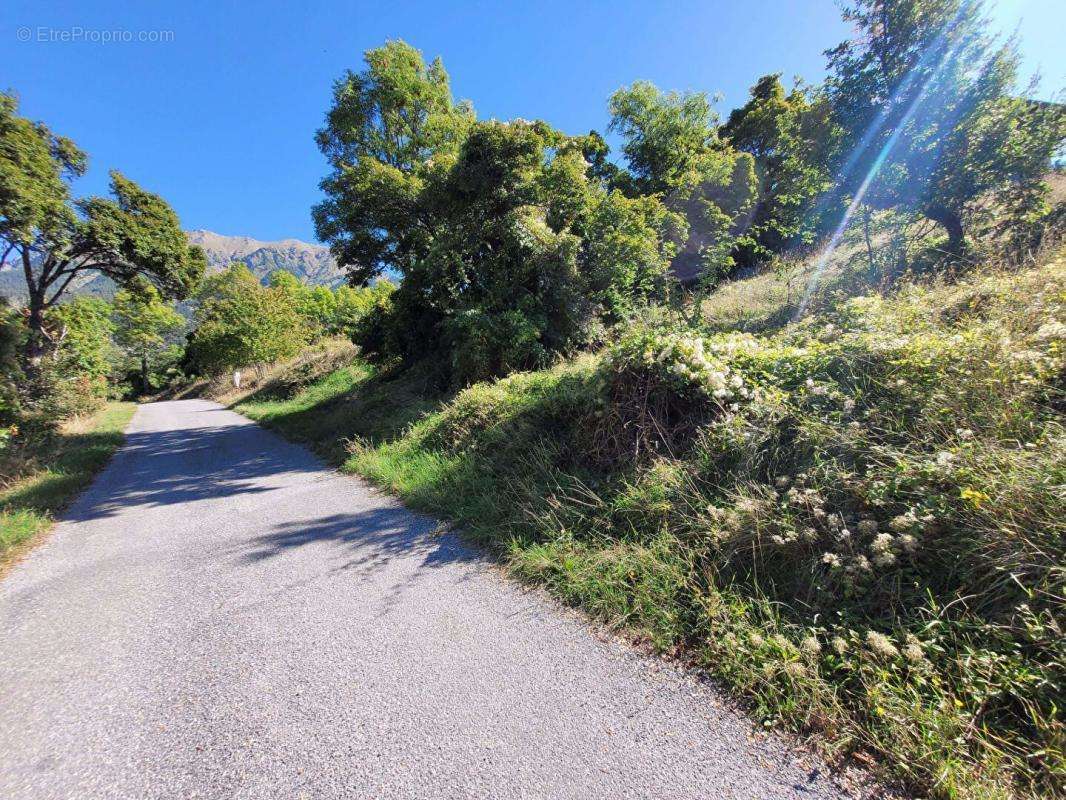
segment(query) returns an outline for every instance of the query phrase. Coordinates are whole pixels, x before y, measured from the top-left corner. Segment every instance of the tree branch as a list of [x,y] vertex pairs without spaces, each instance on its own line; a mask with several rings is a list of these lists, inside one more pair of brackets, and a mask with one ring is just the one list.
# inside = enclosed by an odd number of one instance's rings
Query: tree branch
[[23,267],[28,290],[31,296],[38,291],[39,286],[35,285],[30,257],[29,247],[23,246],[21,252]]
[[48,308],[55,304],[58,299],[66,289],[79,270],[75,270],[68,273],[66,278],[57,290],[55,291],[50,299],[45,300],[44,307]]

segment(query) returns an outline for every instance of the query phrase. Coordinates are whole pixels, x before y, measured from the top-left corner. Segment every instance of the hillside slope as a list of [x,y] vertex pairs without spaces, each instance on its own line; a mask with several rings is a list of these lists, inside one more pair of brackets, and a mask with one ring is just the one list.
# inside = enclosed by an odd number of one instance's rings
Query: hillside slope
[[1049,797],[1061,793],[1066,775],[1062,694],[1066,673],[1064,590],[1066,554],[1066,445],[1064,377],[1066,338],[1066,263],[1061,256],[1038,269],[973,276],[957,283],[906,286],[892,296],[869,295],[827,304],[817,316],[758,335],[664,324],[632,328],[606,350],[547,370],[475,385],[454,396],[435,395],[423,370],[383,373],[359,362],[305,382],[277,381],[237,407],[422,507],[450,517],[503,556],[515,574],[667,651],[682,654],[734,689],[763,721],[813,733],[830,753],[868,754],[886,775],[937,798]]

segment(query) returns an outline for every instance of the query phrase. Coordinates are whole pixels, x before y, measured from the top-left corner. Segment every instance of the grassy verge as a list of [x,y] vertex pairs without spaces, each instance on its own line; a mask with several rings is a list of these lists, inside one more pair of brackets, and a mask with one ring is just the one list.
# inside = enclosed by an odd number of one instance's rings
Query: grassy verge
[[453,397],[434,397],[416,371],[385,375],[355,364],[295,390],[250,398],[237,409],[303,442],[422,508],[461,522],[466,531],[504,556],[515,574],[667,651],[684,653],[746,700],[762,723],[814,733],[829,754],[871,753],[885,776],[936,798],[1009,798],[1061,796],[1066,780],[1062,713],[1066,658],[1064,583],[1066,574],[1066,433],[1063,426],[1066,331],[1066,265],[1061,260],[1037,269],[842,301],[801,324],[774,326],[762,336],[722,331],[721,319],[703,329],[635,328],[609,349],[548,370],[473,386]]
[[27,455],[27,461],[33,465],[26,474],[0,492],[0,573],[42,533],[49,528],[55,518],[91,481],[123,441],[123,432],[137,407],[132,403],[111,403],[94,415],[70,421],[53,437],[39,447],[36,452]]

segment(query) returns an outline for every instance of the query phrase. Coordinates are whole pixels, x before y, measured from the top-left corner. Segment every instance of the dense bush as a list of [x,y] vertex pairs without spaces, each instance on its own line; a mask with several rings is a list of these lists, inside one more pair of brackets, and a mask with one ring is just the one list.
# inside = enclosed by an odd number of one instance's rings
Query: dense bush
[[673,247],[668,238],[685,224],[653,198],[630,199],[617,192],[608,192],[589,176],[580,141],[566,137],[542,123],[474,123],[461,149],[449,165],[441,164],[426,173],[419,199],[421,216],[436,235],[412,261],[389,306],[379,307],[359,342],[371,352],[412,360],[439,354],[455,382],[464,383],[494,375],[546,365],[557,355],[572,352],[594,340],[597,324],[623,319],[641,304],[661,294]]

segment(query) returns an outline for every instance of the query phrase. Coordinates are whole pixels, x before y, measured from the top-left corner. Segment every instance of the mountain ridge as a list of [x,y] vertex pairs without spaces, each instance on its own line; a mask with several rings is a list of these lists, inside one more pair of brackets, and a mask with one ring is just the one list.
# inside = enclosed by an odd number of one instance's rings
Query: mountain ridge
[[218,271],[236,261],[246,264],[260,280],[265,280],[275,269],[286,269],[309,283],[334,287],[345,281],[344,271],[337,265],[328,248],[293,238],[288,238],[274,241],[265,241],[242,235],[230,236],[203,229],[185,232],[189,242],[202,248],[207,258],[209,271]]
[[[285,269],[309,284],[335,287],[344,283],[346,278],[344,270],[337,265],[327,247],[292,238],[270,241],[265,241],[242,235],[230,236],[203,229],[185,231],[189,243],[200,246],[205,253],[209,273],[221,271],[234,262],[244,263],[259,280],[265,282],[270,273],[278,269]],[[94,295],[109,298],[114,295],[115,285],[110,279],[97,273],[88,273],[70,285],[67,296]],[[0,295],[20,302],[25,300],[25,282],[21,269],[9,263],[0,266]]]

